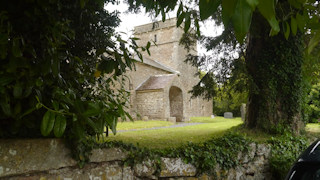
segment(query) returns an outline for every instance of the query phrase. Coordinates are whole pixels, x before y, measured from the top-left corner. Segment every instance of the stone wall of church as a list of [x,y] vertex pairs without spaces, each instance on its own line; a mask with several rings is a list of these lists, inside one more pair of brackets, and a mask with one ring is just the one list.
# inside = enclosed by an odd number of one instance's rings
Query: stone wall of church
[[[184,121],[188,121],[190,117],[195,116],[210,116],[212,113],[212,101],[207,101],[200,98],[195,99],[191,99],[191,94],[187,92],[189,92],[192,88],[195,85],[200,81],[199,77],[194,75],[197,73],[197,68],[190,65],[184,62],[188,54],[197,55],[197,46],[195,45],[189,53],[184,47],[179,45],[180,39],[184,32],[182,28],[176,28],[176,18],[172,18],[164,22],[152,23],[144,25],[139,26],[135,28],[135,36],[141,39],[137,43],[140,45],[146,45],[148,41],[156,41],[156,45],[151,45],[150,49],[151,55],[150,57],[146,52],[142,54],[150,59],[156,60],[180,72],[180,76],[175,81],[172,85],[179,87],[182,91],[183,101],[183,111]],[[170,103],[165,105],[166,108],[165,117],[170,117]],[[165,94],[166,98],[169,98],[169,93],[166,89],[164,95]]]
[[[143,56],[160,62],[167,66],[168,66],[176,70],[178,69],[177,65],[174,61],[175,51],[177,47],[179,44],[179,37],[175,36],[174,37],[176,29],[175,26],[171,26],[173,27],[167,27],[164,29],[156,29],[152,31],[146,32],[139,34],[136,33],[136,36],[140,38],[141,40],[137,41],[140,46],[144,46],[146,45],[148,41],[153,42],[152,44],[151,42],[150,52],[151,56],[146,52],[142,52]],[[155,42],[154,43],[156,37],[157,41]]]
[[[126,74],[129,78],[129,79],[126,86],[128,88],[126,89],[130,91],[130,102],[129,109],[127,110],[134,119],[141,119],[138,117],[136,117],[140,114],[138,113],[141,108],[141,104],[139,111],[137,108],[139,103],[139,101],[137,105],[137,101],[136,88],[145,81],[151,76],[159,74],[169,74],[169,72],[156,68],[150,66],[145,64],[140,63],[136,63],[136,71],[130,71]],[[140,94],[138,101],[142,98]],[[143,110],[143,114],[147,113]],[[150,93],[153,94],[155,93]]]
[[137,111],[141,117],[148,116],[149,119],[165,119],[165,115],[164,111],[165,111],[164,105],[165,103],[164,94],[162,90],[152,91],[153,90],[150,90],[146,91],[137,91],[136,94],[136,103]]
[[132,88],[128,88],[132,90],[136,89],[140,84],[141,84],[145,81],[151,76],[161,74],[170,74],[169,72],[156,68],[150,66],[145,64],[140,63],[136,63],[136,71],[129,71],[127,74],[127,75],[130,79],[130,83],[132,84]]

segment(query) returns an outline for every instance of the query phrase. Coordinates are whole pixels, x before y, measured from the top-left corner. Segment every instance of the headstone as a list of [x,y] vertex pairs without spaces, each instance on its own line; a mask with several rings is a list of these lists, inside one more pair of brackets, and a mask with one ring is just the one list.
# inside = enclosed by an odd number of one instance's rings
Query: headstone
[[224,118],[233,118],[233,113],[231,112],[225,112],[224,114]]
[[168,120],[170,122],[176,123],[176,117],[169,117]]
[[211,114],[211,118],[214,118],[216,116],[212,115]]
[[243,103],[240,108],[241,116],[242,121],[245,121],[246,111],[246,104]]
[[142,120],[144,121],[148,121],[148,119],[149,121],[148,116],[143,116]]

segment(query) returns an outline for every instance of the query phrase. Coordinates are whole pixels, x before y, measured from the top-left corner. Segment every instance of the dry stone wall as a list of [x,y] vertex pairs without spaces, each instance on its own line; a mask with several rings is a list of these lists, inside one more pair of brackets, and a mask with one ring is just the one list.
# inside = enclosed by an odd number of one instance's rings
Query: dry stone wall
[[65,145],[62,140],[52,139],[37,139],[35,140],[0,140],[0,179],[21,180],[31,180],[35,179],[48,180],[54,180],[58,179],[69,180],[118,180],[163,179],[195,180],[234,179],[240,180],[255,179],[271,179],[269,171],[268,160],[270,153],[270,149],[267,145],[251,143],[251,151],[245,155],[239,152],[238,159],[241,165],[229,170],[222,170],[217,164],[214,175],[203,174],[197,177],[197,169],[191,164],[185,164],[181,158],[173,158],[161,157],[161,169],[157,169],[153,160],[146,160],[132,167],[126,166],[124,162],[129,153],[119,148],[113,148],[97,149],[93,150],[90,160],[91,162],[87,164],[83,168],[79,168],[76,162],[70,156],[70,151]]

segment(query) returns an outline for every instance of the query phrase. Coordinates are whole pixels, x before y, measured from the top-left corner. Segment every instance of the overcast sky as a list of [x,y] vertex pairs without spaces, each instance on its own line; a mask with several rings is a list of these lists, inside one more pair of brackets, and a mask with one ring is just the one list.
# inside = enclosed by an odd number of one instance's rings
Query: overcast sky
[[[109,11],[114,11],[116,10],[120,12],[120,17],[121,21],[120,25],[116,30],[116,31],[121,32],[123,32],[127,34],[127,38],[130,34],[131,36],[135,25],[136,26],[153,22],[152,21],[152,19],[147,14],[143,13],[136,14],[127,12],[128,8],[127,4],[123,3],[123,0],[120,0],[120,4],[116,5],[113,5],[109,3],[105,8]],[[207,21],[204,23],[200,23],[201,28],[200,29],[202,34],[208,36],[215,36],[221,33],[222,31],[222,27],[216,27],[212,21]],[[176,12],[172,12],[172,13],[167,14],[167,18],[172,18],[176,16]],[[206,51],[198,44],[198,52],[203,53]],[[126,37],[125,34],[124,37]]]

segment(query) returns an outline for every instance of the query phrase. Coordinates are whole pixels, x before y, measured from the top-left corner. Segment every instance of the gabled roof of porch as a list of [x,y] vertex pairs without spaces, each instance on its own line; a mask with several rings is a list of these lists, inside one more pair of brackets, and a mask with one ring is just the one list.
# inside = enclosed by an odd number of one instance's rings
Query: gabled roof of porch
[[151,76],[145,81],[137,87],[136,91],[151,90],[163,89],[169,85],[177,75],[175,74],[165,74],[163,75],[157,75]]

